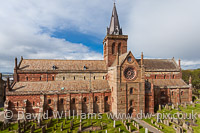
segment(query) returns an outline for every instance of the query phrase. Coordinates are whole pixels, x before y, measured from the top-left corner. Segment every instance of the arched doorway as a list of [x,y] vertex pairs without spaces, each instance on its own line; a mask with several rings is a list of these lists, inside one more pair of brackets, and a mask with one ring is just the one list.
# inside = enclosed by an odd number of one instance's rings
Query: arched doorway
[[48,117],[52,117],[53,115],[53,111],[50,107],[50,109],[48,109]]

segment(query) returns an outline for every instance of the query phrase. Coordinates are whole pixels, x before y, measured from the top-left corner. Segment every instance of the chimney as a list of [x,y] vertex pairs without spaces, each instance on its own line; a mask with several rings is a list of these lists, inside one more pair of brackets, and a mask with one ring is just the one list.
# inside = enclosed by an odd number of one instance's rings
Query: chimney
[[179,68],[181,68],[181,61],[180,58],[178,62],[179,62],[178,66],[179,64]]
[[141,54],[141,67],[143,64],[143,51]]
[[117,65],[119,65],[119,53],[117,51],[117,57],[116,55],[117,59]]
[[10,81],[8,76],[7,81],[7,88],[6,89],[7,91],[11,91],[10,85]]

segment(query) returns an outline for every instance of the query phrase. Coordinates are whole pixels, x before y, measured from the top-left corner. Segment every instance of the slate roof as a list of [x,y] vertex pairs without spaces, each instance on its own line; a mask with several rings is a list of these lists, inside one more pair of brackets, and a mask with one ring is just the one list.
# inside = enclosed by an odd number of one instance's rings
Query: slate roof
[[[35,94],[40,94],[41,92],[46,93],[50,93],[63,92],[61,93],[68,92],[72,93],[74,92],[76,93],[94,91],[104,91],[109,90],[108,80],[95,80],[93,81],[91,81],[91,86],[90,84],[90,81],[58,81],[40,82],[18,82],[13,86],[12,91],[11,91],[7,93],[14,94],[20,93],[24,94],[28,93]],[[90,85],[91,87],[91,91],[90,89]],[[63,88],[65,89],[62,89]]]
[[[176,62],[175,63],[174,59],[144,59],[144,63],[145,71],[180,71],[180,69]],[[139,65],[140,64],[140,60],[138,60]]]
[[120,27],[118,16],[116,6],[114,2],[114,6],[113,8],[110,24],[110,26],[111,27],[107,28],[107,34],[112,35],[122,35],[122,29]]
[[155,88],[189,88],[190,86],[185,83],[182,79],[152,79],[150,80],[149,81],[149,82],[153,81],[153,86],[154,84]]
[[86,69],[87,70],[96,71],[100,70],[105,71],[107,70],[106,62],[103,60],[57,60],[39,59],[23,59],[21,63],[20,62],[19,70],[26,71],[49,71],[53,70],[53,66],[55,66],[57,71],[80,71],[85,70],[84,67],[85,65]]
[[[143,60],[144,62],[145,71],[155,72],[170,71],[180,71],[180,69],[178,65],[177,64],[174,59],[145,59]],[[119,65],[123,65],[122,64],[130,52],[130,51],[128,52],[123,54],[119,56]],[[117,61],[115,58],[115,60],[112,65],[112,66],[116,66],[117,65]],[[140,66],[141,63],[141,59],[136,59],[136,60]]]

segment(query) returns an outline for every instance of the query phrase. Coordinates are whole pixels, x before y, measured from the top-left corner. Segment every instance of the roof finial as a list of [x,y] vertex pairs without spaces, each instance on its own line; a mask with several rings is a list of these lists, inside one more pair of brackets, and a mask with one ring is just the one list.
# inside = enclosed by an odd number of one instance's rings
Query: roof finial
[[114,4],[116,4],[116,0],[113,0]]

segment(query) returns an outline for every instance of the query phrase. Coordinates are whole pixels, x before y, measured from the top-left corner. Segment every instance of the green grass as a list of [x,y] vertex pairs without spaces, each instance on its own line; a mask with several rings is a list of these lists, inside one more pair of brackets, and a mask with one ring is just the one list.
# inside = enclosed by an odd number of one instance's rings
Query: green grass
[[3,106],[1,109],[0,107],[0,111],[4,111],[4,110]]
[[[189,105],[188,104],[187,108],[185,108],[180,106],[178,107],[182,110],[180,111],[174,109],[174,110],[161,109],[163,110],[157,112],[159,113],[163,114],[162,113],[166,114],[169,113],[172,115],[179,112],[182,113],[188,113],[188,114],[192,113],[192,109],[194,113],[195,115],[195,113],[200,114],[200,104],[196,104],[196,107],[193,107]],[[162,131],[167,133],[170,132],[175,132],[175,131],[172,126],[172,124],[169,125],[171,126],[167,126],[161,123],[157,123],[163,127],[163,129],[159,129]],[[199,126],[192,126],[192,127],[194,131],[194,133],[199,133],[200,131],[200,118],[197,117],[197,123],[195,123]],[[153,126],[157,128],[156,126],[151,123],[151,119],[153,119],[155,123],[156,120],[154,116],[153,118],[149,119],[142,119]],[[188,121],[187,119],[184,121]]]
[[[116,121],[116,128],[113,128],[113,123],[115,122],[111,119],[108,119],[107,115],[105,114],[102,115],[103,118],[100,120],[96,119],[92,119],[92,125],[100,127],[102,121],[103,126],[103,130],[96,131],[96,133],[104,133],[106,129],[108,132],[108,133],[112,132],[113,133],[118,133],[120,127],[121,132],[125,133],[129,133],[128,132],[125,127],[121,121]],[[62,132],[66,132],[68,130],[72,132],[77,132],[80,125],[80,118],[75,117],[73,120],[74,120],[74,125],[72,130],[70,130],[70,121],[72,120],[72,116],[71,119],[68,119],[65,125],[65,120],[64,118],[57,120],[59,119],[52,119],[52,123],[50,127],[45,131],[49,133],[53,132],[60,133],[61,133],[61,124],[63,123],[63,130]],[[11,125],[3,131],[0,131],[2,133],[14,133],[15,131],[13,130],[17,130],[18,126],[18,124],[13,124]],[[83,120],[82,118],[82,128],[91,126],[91,119],[87,119]],[[132,123],[129,123],[127,122],[128,127],[130,124],[132,131],[137,131],[136,127],[133,126]],[[35,133],[41,133],[41,128],[37,128],[34,132]],[[50,121],[50,119],[48,120],[43,120],[42,125],[44,125]],[[7,130],[12,127],[14,129],[10,132]],[[29,124],[33,125],[33,124],[37,125],[35,124],[37,123],[31,122],[27,124]],[[30,129],[29,129],[24,133],[30,133]],[[140,132],[145,130],[141,128]],[[95,131],[92,131],[92,133],[95,133]],[[57,128],[56,126],[57,124]],[[55,131],[54,129],[55,127]]]

